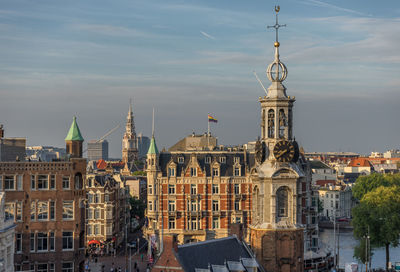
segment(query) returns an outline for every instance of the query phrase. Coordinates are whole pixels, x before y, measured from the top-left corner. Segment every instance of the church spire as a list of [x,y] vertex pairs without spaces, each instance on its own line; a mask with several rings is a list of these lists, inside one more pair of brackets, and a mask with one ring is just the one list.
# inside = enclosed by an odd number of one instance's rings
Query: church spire
[[128,115],[127,116],[126,126],[126,130],[123,137],[122,144],[122,157],[123,161],[128,169],[131,169],[133,162],[138,159],[138,155],[137,142],[135,128],[133,112],[132,105],[132,99],[130,99]]

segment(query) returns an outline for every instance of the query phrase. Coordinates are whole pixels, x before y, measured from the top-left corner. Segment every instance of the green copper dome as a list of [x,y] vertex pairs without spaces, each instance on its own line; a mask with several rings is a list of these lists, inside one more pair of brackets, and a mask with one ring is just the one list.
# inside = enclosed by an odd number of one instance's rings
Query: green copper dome
[[152,137],[151,141],[147,154],[158,154],[158,150],[156,144],[155,139],[156,138]]
[[81,134],[78,126],[76,121],[76,117],[74,115],[73,120],[73,121],[70,128],[68,133],[65,139],[65,141],[84,141],[84,140]]

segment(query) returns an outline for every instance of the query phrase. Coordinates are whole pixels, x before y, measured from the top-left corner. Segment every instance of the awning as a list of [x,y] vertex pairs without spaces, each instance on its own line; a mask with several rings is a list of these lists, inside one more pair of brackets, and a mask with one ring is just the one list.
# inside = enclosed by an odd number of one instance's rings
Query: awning
[[99,241],[95,240],[92,240],[88,242],[88,245],[96,244],[100,245],[101,243]]

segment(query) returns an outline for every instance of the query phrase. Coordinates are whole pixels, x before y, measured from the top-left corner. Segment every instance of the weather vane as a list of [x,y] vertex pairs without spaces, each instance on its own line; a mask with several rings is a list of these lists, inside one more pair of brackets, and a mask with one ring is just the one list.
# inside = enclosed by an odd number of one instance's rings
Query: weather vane
[[279,6],[275,6],[276,17],[276,21],[275,25],[271,26],[267,26],[267,29],[271,28],[275,28],[276,34],[276,39],[275,46],[278,47],[279,47],[278,36],[278,31],[280,27],[286,27],[286,24],[282,25],[281,26],[278,22],[278,14],[280,10],[280,6],[278,5]]

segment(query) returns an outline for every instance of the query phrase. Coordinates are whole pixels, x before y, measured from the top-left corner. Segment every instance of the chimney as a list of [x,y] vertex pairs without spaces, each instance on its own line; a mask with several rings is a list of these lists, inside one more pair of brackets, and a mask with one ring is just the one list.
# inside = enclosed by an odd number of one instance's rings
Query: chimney
[[2,124],[0,124],[0,139],[3,138],[4,138],[4,129]]

